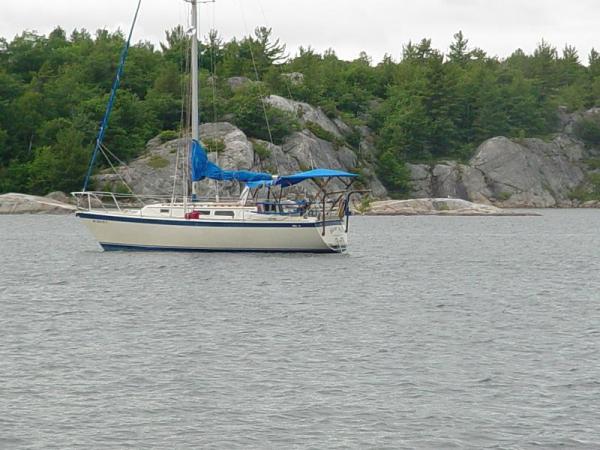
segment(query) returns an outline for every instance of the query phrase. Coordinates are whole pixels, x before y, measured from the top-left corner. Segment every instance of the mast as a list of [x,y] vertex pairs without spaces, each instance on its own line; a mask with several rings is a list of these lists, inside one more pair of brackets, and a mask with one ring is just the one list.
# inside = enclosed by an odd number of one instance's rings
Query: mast
[[[199,94],[198,71],[198,11],[197,0],[188,0],[191,4],[191,24],[192,28],[191,45],[191,57],[190,61],[191,67],[191,135],[192,140],[199,141]],[[197,182],[192,182],[192,199],[195,200],[197,195]]]
[[133,20],[127,40],[124,45],[123,49],[121,53],[120,60],[112,87],[109,99],[103,119],[97,137],[92,157],[89,163],[88,168],[83,187],[83,192],[87,191],[87,189],[94,166],[97,155],[101,148],[102,147],[105,134],[108,127],[110,117],[120,84],[129,50],[133,33],[138,17],[142,1],[143,0],[139,0],[137,6]]
[[192,133],[192,139],[199,140],[199,115],[198,92],[198,25],[197,0],[191,0],[192,10],[191,24],[193,29],[191,51],[191,79],[192,87],[191,91],[192,101],[191,121]]

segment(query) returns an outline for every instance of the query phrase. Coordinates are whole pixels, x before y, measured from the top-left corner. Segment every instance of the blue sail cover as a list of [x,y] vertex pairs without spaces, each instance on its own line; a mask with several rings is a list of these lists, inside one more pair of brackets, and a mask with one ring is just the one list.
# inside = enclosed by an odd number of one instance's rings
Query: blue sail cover
[[191,173],[191,181],[199,181],[207,178],[215,180],[226,181],[254,182],[261,181],[272,180],[272,175],[265,173],[246,171],[230,171],[224,170],[209,160],[208,161],[207,153],[201,143],[196,140],[192,140],[192,146],[190,159]]
[[281,176],[274,181],[273,185],[279,185],[286,187],[294,185],[306,180],[316,178],[354,178],[359,175],[338,170],[328,169],[314,169],[312,170],[285,176]]
[[207,154],[205,150],[201,144],[196,140],[192,140],[192,146],[190,154],[190,173],[192,181],[198,181],[203,180],[206,176],[207,169],[208,165],[208,161]]
[[286,176],[281,176],[273,180],[258,181],[248,182],[247,185],[251,188],[258,188],[276,185],[279,185],[283,187],[288,187],[309,179],[320,178],[354,178],[358,176],[357,174],[331,169],[315,169]]
[[252,189],[256,188],[260,188],[270,186],[274,185],[273,184],[274,180],[258,180],[260,181],[255,181],[247,182],[247,186]]

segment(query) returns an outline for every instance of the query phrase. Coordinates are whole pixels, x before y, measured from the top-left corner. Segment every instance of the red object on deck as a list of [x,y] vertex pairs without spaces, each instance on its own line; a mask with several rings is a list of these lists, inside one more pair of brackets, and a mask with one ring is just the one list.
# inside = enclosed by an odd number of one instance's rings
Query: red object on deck
[[185,214],[185,219],[199,219],[200,213],[199,211],[192,211],[190,212]]

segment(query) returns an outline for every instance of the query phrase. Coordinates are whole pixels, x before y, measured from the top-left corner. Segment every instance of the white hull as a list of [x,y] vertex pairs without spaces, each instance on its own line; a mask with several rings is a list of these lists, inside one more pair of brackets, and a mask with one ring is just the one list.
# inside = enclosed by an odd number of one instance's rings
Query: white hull
[[192,251],[256,251],[279,252],[343,252],[347,245],[347,235],[340,220],[327,221],[323,235],[323,222],[301,220],[265,221],[232,219],[226,220],[147,217],[116,212],[91,211],[76,213],[105,250],[169,250]]

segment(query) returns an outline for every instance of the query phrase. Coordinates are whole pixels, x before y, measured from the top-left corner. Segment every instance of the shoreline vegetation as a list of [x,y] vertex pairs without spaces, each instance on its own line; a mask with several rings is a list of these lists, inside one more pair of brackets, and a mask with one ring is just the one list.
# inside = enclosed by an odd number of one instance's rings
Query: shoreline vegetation
[[[267,141],[264,112],[270,121],[273,145],[284,145],[294,133],[307,132],[332,144],[335,149],[348,149],[356,154],[355,170],[368,172],[385,186],[389,198],[414,198],[413,179],[415,165],[421,171],[449,160],[465,165],[484,141],[500,135],[515,141],[533,138],[548,140],[561,131],[559,114],[592,111],[573,126],[572,134],[590,154],[585,158],[596,162],[600,140],[600,102],[600,53],[593,49],[585,59],[569,44],[560,50],[543,40],[530,55],[517,48],[508,58],[499,59],[472,45],[460,31],[447,51],[434,49],[429,39],[404,44],[376,65],[365,52],[353,61],[340,60],[332,49],[320,54],[307,46],[291,57],[269,28],[261,27],[245,38],[225,41],[212,30],[200,44],[201,119],[210,122],[229,122],[244,132],[249,139]],[[10,40],[0,37],[0,193],[23,192],[39,195],[58,190],[66,192],[80,189],[99,121],[103,113],[124,38],[121,32],[74,30],[69,35],[59,27],[46,36],[28,30]],[[179,113],[184,93],[188,39],[182,27],[167,31],[164,42],[157,47],[145,41],[133,45],[104,144],[122,161],[129,162],[143,154],[147,141],[160,134],[166,137],[178,135],[181,121]],[[265,101],[278,96],[314,106],[329,119],[344,126],[343,135],[337,135]],[[568,194],[582,203],[600,200],[600,169],[591,163],[584,181]],[[502,191],[494,194],[500,201],[511,193]],[[99,163],[97,172],[107,168]]]

